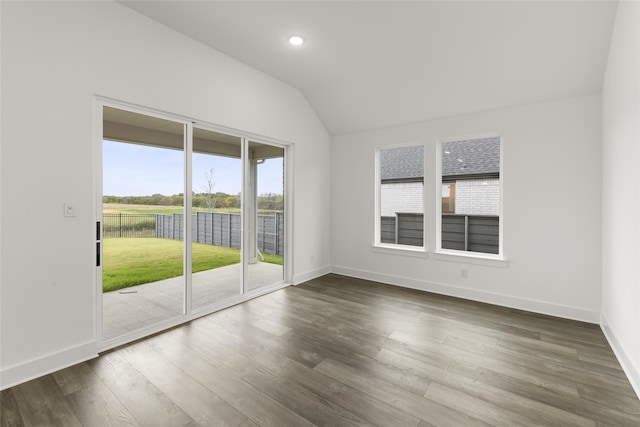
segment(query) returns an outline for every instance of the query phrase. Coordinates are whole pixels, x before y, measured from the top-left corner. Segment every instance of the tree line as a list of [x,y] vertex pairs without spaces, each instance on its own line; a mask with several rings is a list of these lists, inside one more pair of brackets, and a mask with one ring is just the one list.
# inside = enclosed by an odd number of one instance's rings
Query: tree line
[[[154,194],[150,196],[117,196],[107,195],[103,196],[103,203],[143,205],[162,206],[183,206],[184,200],[184,193],[168,196],[160,194]],[[193,207],[209,209],[230,208],[240,208],[240,203],[241,195],[230,195],[222,192],[210,193],[197,193],[193,192],[192,201]],[[280,211],[284,211],[284,198],[283,194],[265,193],[258,196],[258,209],[263,210]]]

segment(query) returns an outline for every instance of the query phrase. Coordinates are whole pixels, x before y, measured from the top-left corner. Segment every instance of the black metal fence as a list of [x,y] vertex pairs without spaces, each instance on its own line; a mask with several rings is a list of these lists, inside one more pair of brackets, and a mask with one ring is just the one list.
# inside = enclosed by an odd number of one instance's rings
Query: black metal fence
[[155,237],[156,219],[156,214],[136,214],[114,213],[113,214],[105,213],[103,216],[103,238],[110,238],[149,237]]
[[[499,253],[499,216],[443,214],[442,219],[442,248],[495,254]],[[424,225],[423,214],[416,214],[398,213],[396,217],[381,217],[381,243],[401,244],[419,246],[423,246],[423,231]]]

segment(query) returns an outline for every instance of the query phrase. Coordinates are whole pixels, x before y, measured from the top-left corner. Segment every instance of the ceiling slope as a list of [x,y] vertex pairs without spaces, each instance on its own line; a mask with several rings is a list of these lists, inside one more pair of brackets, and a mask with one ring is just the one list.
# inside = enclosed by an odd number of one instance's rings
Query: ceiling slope
[[[609,1],[470,2],[394,1],[284,1],[233,2],[215,1],[120,1],[125,5],[161,23],[297,88],[302,92],[332,135],[336,135],[438,118],[597,92],[601,89],[617,3]],[[301,47],[288,46],[287,39],[292,33],[302,35],[307,42]]]

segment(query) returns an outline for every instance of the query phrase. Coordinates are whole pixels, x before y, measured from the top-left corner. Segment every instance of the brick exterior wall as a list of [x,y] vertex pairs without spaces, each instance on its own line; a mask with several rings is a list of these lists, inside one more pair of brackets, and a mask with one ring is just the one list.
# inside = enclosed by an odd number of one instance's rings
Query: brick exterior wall
[[[455,209],[455,214],[482,215],[499,215],[500,187],[499,178],[494,179],[456,180]],[[395,216],[396,212],[405,213],[423,213],[423,184],[419,182],[412,182],[408,183],[396,183],[382,184],[380,188],[381,194],[381,216]]]
[[381,216],[395,216],[396,212],[405,213],[423,213],[423,184],[420,182],[410,182],[408,183],[395,183],[381,184],[380,188]]
[[491,179],[461,180],[456,181],[456,193],[455,208],[456,214],[490,215],[499,215],[500,187],[499,179]]

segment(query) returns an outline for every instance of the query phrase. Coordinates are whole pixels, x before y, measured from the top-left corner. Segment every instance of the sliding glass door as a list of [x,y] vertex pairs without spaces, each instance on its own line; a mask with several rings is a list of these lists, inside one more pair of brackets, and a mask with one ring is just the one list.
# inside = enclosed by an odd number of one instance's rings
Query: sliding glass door
[[284,246],[285,241],[284,194],[284,148],[252,141],[248,144],[247,168],[248,172],[248,180],[246,188],[248,199],[247,207],[245,211],[247,224],[248,254],[246,289],[250,291],[284,280]]
[[111,106],[106,104],[101,107],[102,116],[100,193],[97,244],[101,342],[103,348],[109,348],[235,303],[285,283],[286,222],[285,207],[285,147],[252,140],[218,131],[213,128],[190,121],[173,120],[167,116]]
[[185,277],[183,260],[184,232],[181,222],[183,218],[184,158],[185,124],[104,106],[103,115],[102,167],[102,274],[103,340],[111,339],[184,314]]
[[242,216],[242,138],[194,127],[193,136],[192,175],[192,276],[192,306],[194,310],[219,303],[242,292],[241,282]]

